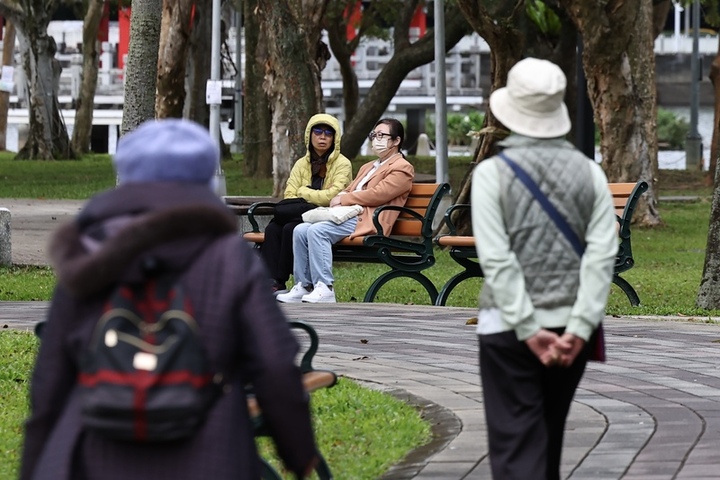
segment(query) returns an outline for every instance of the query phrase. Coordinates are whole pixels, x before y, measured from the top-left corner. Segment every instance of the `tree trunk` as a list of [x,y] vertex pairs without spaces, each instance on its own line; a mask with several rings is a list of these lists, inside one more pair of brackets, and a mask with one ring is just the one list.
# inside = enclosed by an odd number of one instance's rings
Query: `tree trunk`
[[[61,116],[57,99],[57,82],[61,68],[58,61],[54,57],[56,50],[54,39],[46,34],[46,25],[36,25],[31,26],[24,32],[18,27],[18,35],[25,71],[28,76],[29,114],[29,128],[27,141],[16,157],[20,159],[36,159],[49,160],[74,158],[64,121]],[[39,21],[37,15],[32,20]]]
[[[3,40],[3,46],[2,65],[7,66],[14,66],[14,61],[15,43],[16,37],[14,24],[8,21],[5,26],[5,30]],[[0,151],[6,151],[7,147],[7,127],[9,104],[10,92],[3,92],[0,92]]]
[[697,306],[704,309],[720,309],[720,177],[716,168],[713,195],[706,248],[704,267],[698,295],[696,301]]
[[191,11],[195,0],[164,0],[159,47],[157,73],[157,94],[155,108],[156,118],[182,118],[185,98],[185,81],[190,33]]
[[29,103],[29,129],[27,142],[15,158],[22,159],[43,159],[48,160],[74,158],[65,125],[60,113],[57,98],[58,83],[61,67],[55,58],[56,46],[54,39],[47,34],[47,26],[57,6],[57,2],[53,0],[18,0],[14,1],[2,0],[0,4],[0,13],[15,25],[23,61],[24,72],[26,77]]
[[656,95],[652,29],[652,2],[618,2],[613,9],[607,9],[594,2],[579,0],[561,0],[561,4],[565,7],[583,37],[583,63],[596,122],[601,134],[601,150],[603,167],[610,182],[633,182],[644,180],[651,186],[640,200],[634,216],[638,223],[648,226],[659,225],[661,221],[657,206],[657,195],[654,180],[657,176]]
[[330,47],[339,65],[342,79],[342,83],[344,119],[345,125],[349,125],[355,117],[358,107],[360,99],[358,80],[351,58],[358,42],[348,42],[346,39],[346,24],[342,22],[326,22]]
[[243,146],[245,169],[246,175],[256,178],[272,178],[273,174],[272,129],[272,115],[268,97],[263,87],[264,71],[264,63],[268,56],[268,44],[267,37],[258,8],[258,0],[244,0],[244,21],[246,58],[243,85]]
[[[475,31],[488,42],[490,47],[491,81],[491,89],[488,95],[497,89],[505,86],[510,68],[521,59],[525,48],[526,39],[521,28],[524,12],[524,1],[512,1],[500,2],[491,10],[472,0],[459,0],[458,5],[467,20]],[[475,161],[468,170],[455,196],[453,203],[470,203],[472,171],[476,163],[495,154],[497,141],[502,139],[509,133],[488,108],[486,112],[482,132],[475,155]],[[469,212],[461,209],[454,220],[460,234],[469,235],[473,231]]]
[[73,150],[78,154],[86,154],[89,150],[93,118],[94,99],[97,86],[98,70],[98,42],[97,38],[99,27],[103,14],[106,0],[91,0],[88,5],[83,24],[83,68],[81,88],[76,109],[76,116],[72,139]]
[[320,72],[328,58],[327,47],[320,41],[321,23],[327,0],[304,1],[296,0],[260,0],[258,4],[268,37],[274,39],[269,44],[269,57],[266,63],[264,87],[270,99],[272,109],[273,145],[273,196],[281,196],[294,161],[306,152],[304,134],[307,121],[314,114],[322,111],[322,97],[320,81]]
[[653,39],[657,38],[663,30],[668,17],[668,15],[673,6],[672,0],[661,0],[659,1],[655,0],[653,3],[653,10],[652,25]]
[[190,49],[188,63],[187,101],[185,107],[185,117],[209,128],[209,108],[207,104],[205,95],[207,80],[210,79],[211,57],[208,53],[211,49],[212,25],[212,18],[211,14],[212,6],[211,0],[197,0],[193,26],[190,35]]
[[706,175],[706,185],[712,185],[716,174],[718,154],[720,156],[720,37],[719,39],[718,52],[712,62],[709,77],[713,86],[714,96],[714,118],[712,139],[710,149],[709,169]]
[[145,121],[155,118],[156,80],[157,76],[158,54],[162,13],[162,0],[132,0],[131,11],[130,41],[126,65],[123,114],[123,118],[121,130],[122,135],[131,131]]

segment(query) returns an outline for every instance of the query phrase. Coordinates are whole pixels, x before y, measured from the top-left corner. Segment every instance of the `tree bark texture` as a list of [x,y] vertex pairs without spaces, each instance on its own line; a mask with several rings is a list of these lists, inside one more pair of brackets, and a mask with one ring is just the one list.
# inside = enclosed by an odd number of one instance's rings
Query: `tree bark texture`
[[272,123],[272,114],[268,96],[263,87],[265,71],[265,62],[268,57],[268,40],[265,30],[262,26],[262,18],[258,15],[259,9],[258,0],[244,0],[244,21],[246,58],[243,84],[243,147],[246,175],[256,178],[273,178]]
[[27,141],[16,157],[20,159],[38,159],[49,160],[74,158],[64,121],[61,116],[57,98],[58,81],[61,68],[55,57],[56,47],[54,39],[47,34],[47,26],[57,6],[57,0],[1,0],[0,5],[0,13],[15,25],[23,62],[23,67],[27,80],[29,104],[29,128]]
[[188,64],[188,73],[186,87],[185,117],[209,128],[209,108],[206,102],[205,94],[207,82],[210,78],[211,62],[211,56],[207,53],[211,51],[212,29],[212,0],[197,0],[193,24],[190,34],[190,40]]
[[74,151],[79,154],[84,154],[89,151],[93,117],[94,99],[97,86],[99,53],[97,36],[105,5],[108,0],[89,0],[83,24],[83,60],[82,79],[79,97],[77,101],[75,125],[73,129],[72,144]]
[[[2,65],[7,66],[14,66],[14,50],[16,37],[14,24],[10,22],[6,22],[3,40],[3,46]],[[9,104],[10,92],[0,92],[0,151],[6,151],[7,147],[7,127]]]
[[[418,1],[409,1],[403,4],[403,11],[395,24],[393,35],[394,50],[391,58],[376,79],[362,103],[357,109],[351,121],[348,122],[342,139],[342,153],[351,159],[358,154],[363,143],[377,120],[381,118],[408,73],[417,68],[434,60],[434,35],[431,30],[422,38],[413,43],[410,42],[409,31],[411,18],[417,6]],[[446,52],[453,48],[466,34],[470,33],[470,26],[454,3],[449,3],[446,8],[445,37]],[[346,110],[348,107],[346,98]]]
[[610,182],[635,182],[643,179],[650,187],[640,200],[633,219],[642,225],[653,226],[661,223],[657,202],[656,186],[654,180],[657,176],[657,159],[655,61],[653,53],[652,2],[627,2],[615,1],[604,4],[579,0],[560,0],[583,37],[583,64],[587,79],[589,95],[595,115],[595,122],[600,131],[602,164]]
[[[720,52],[713,60],[709,76],[713,86],[714,94],[714,120],[712,142],[710,148],[710,161],[708,175],[709,183],[714,183],[710,217],[703,272],[696,302],[697,307],[708,309],[720,309],[720,178],[718,175],[717,160],[720,150]],[[720,43],[717,51],[720,51]]]
[[189,48],[191,13],[194,0],[164,0],[160,35],[157,72],[157,94],[155,108],[156,118],[182,118],[185,94],[186,68]]
[[309,118],[314,114],[322,111],[322,95],[320,81],[320,73],[330,54],[320,40],[323,14],[328,0],[303,1],[297,0],[259,0],[259,16],[263,21],[269,40],[269,56],[266,63],[264,87],[269,97],[272,110],[273,148],[273,196],[282,196],[290,170],[295,160],[305,154],[307,148],[304,138],[305,127]]
[[121,130],[122,135],[133,130],[142,123],[155,117],[156,86],[159,44],[162,13],[162,0],[132,0],[131,11],[130,40],[126,66],[123,115]]
[[716,168],[714,187],[705,256],[704,268],[698,293],[696,300],[696,305],[702,309],[720,309],[720,177]]
[[719,39],[718,52],[712,62],[709,75],[709,78],[713,86],[714,98],[714,114],[713,131],[710,149],[709,169],[708,170],[706,180],[707,185],[713,185],[717,168],[717,160],[720,153],[720,37]]
[[673,6],[673,2],[670,0],[661,0],[659,1],[655,0],[653,3],[653,16],[652,20],[653,30],[653,39],[656,39],[662,32],[668,17],[668,15]]
[[358,108],[360,96],[358,80],[351,58],[359,42],[357,41],[363,33],[359,31],[357,37],[351,41],[347,42],[346,35],[347,23],[340,21],[331,21],[326,23],[326,28],[328,32],[328,38],[330,47],[339,65],[342,79],[343,91],[344,122],[347,126],[354,118]]

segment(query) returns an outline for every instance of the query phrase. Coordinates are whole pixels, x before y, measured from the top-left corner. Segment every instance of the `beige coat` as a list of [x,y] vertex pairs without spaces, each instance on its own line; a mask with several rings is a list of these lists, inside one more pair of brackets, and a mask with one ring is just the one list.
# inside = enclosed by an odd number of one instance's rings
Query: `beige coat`
[[[377,233],[372,220],[377,207],[385,205],[403,206],[406,201],[411,190],[414,176],[414,167],[401,155],[397,154],[386,161],[373,175],[360,191],[355,191],[356,187],[366,174],[373,166],[374,162],[369,162],[362,166],[355,178],[339,197],[342,205],[360,205],[364,207],[363,211],[358,217],[357,226],[350,238]],[[380,214],[380,223],[385,234],[389,234],[394,223],[399,215],[399,211],[387,211]]]

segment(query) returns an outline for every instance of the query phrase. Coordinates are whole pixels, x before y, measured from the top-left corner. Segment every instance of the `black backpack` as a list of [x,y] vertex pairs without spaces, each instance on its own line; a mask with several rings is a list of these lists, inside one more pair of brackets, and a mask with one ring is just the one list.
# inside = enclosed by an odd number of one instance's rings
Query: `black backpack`
[[114,289],[106,303],[103,314],[97,323],[81,366],[78,383],[83,405],[82,418],[84,427],[114,439],[141,441],[165,441],[188,437],[199,427],[222,390],[222,376],[212,372],[198,334],[198,325],[194,318],[192,305],[175,275],[152,276],[143,283],[135,285],[121,284]]

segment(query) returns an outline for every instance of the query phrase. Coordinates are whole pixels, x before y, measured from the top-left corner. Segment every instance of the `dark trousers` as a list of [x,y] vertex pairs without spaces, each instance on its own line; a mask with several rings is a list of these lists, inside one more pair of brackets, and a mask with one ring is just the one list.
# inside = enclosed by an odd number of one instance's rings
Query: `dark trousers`
[[260,249],[260,253],[270,273],[272,279],[282,284],[285,284],[293,270],[293,250],[292,246],[293,238],[293,230],[298,224],[302,223],[302,218],[297,221],[289,222],[283,225],[278,224],[274,221],[270,221],[265,230],[264,241]]
[[[560,478],[560,463],[565,423],[574,394],[583,374],[587,362],[588,348],[583,349],[570,368],[544,367],[525,343],[518,340],[513,330],[496,334],[479,336],[480,351],[479,356],[489,442],[490,459],[493,478],[497,480],[555,480]],[[563,330],[552,329],[558,334]]]

